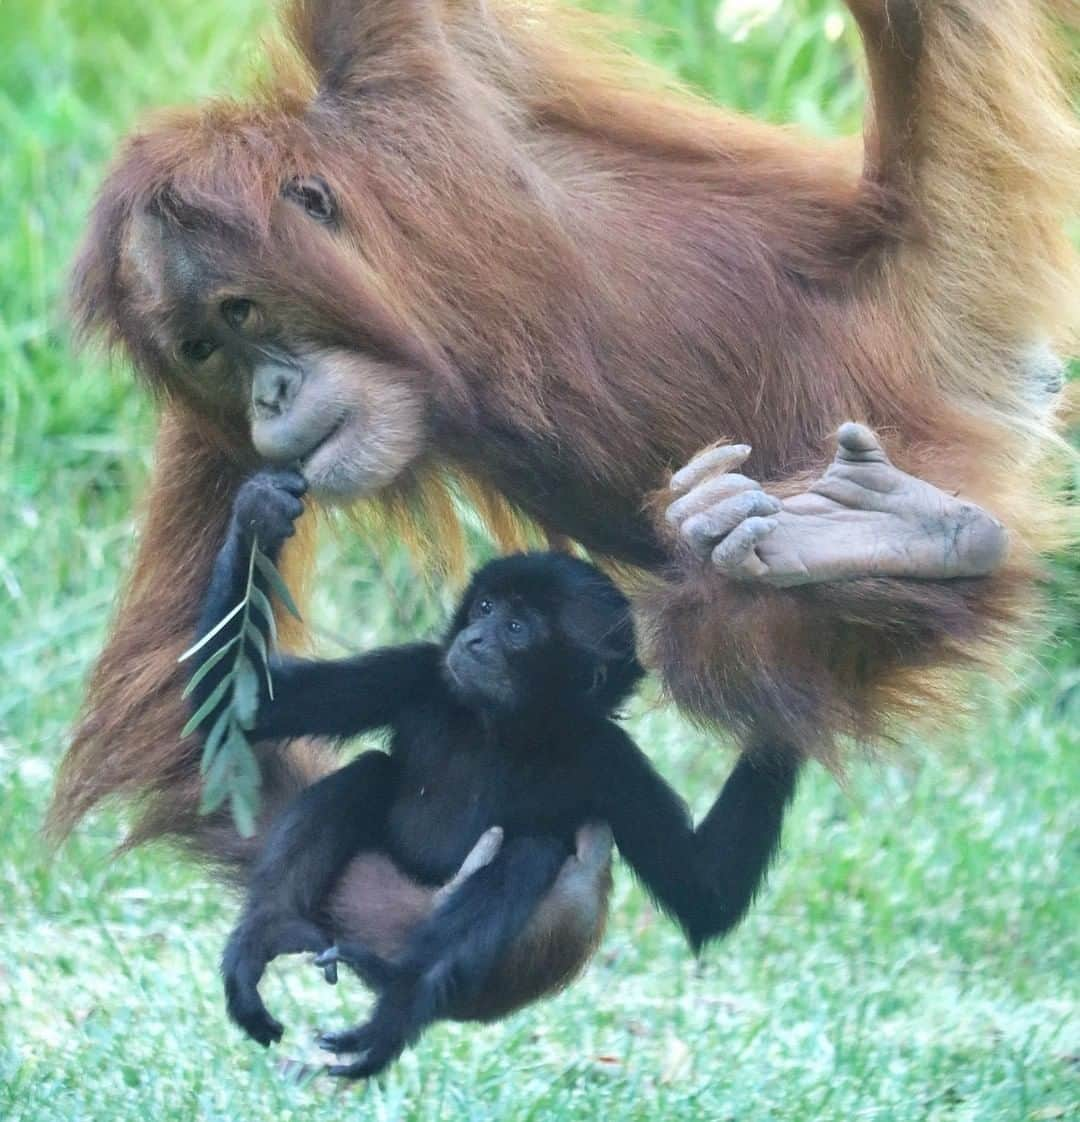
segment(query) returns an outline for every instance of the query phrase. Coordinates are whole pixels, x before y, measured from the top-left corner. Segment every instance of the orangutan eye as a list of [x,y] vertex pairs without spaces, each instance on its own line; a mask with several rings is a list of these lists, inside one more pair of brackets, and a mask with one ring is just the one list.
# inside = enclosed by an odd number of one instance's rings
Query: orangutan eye
[[333,194],[325,180],[317,176],[299,176],[287,181],[282,190],[283,196],[303,207],[307,214],[321,223],[330,224],[336,220],[337,209]]
[[198,364],[206,361],[218,348],[215,342],[205,339],[185,341],[181,347],[181,354],[187,361]]
[[253,309],[253,302],[244,298],[230,298],[222,301],[220,308],[223,317],[229,325],[235,328],[241,328],[249,318]]

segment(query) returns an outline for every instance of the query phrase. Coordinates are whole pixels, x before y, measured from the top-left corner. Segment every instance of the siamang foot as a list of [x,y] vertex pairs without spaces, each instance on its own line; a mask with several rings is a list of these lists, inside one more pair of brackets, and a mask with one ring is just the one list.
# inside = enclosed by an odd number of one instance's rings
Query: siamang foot
[[257,984],[266,964],[249,959],[234,969],[224,968],[224,979],[227,1009],[232,1020],[257,1042],[266,1047],[281,1040],[284,1030],[282,1024],[269,1013],[258,991]]
[[765,493],[758,483],[734,471],[751,454],[748,445],[718,446],[699,455],[672,478],[671,487],[680,496],[669,506],[666,517],[696,554],[730,577],[782,587],[872,576],[931,579],[984,576],[1000,566],[1008,544],[1004,527],[980,508],[900,470],[890,462],[874,432],[862,425],[848,422],[839,429],[837,455],[825,474],[803,493],[781,500]]
[[349,1062],[326,1066],[327,1075],[352,1080],[374,1077],[387,1068],[404,1050],[406,1043],[404,1036],[395,1032],[390,1032],[374,1020],[365,1025],[335,1032],[323,1032],[317,1038],[318,1046],[339,1056],[345,1054],[354,1055],[355,1059]]
[[285,919],[274,923],[262,917],[249,918],[235,929],[226,947],[221,966],[229,1016],[251,1037],[264,1046],[280,1041],[284,1031],[281,1023],[269,1013],[258,991],[258,985],[267,965],[278,955],[306,951],[320,951],[327,947],[329,940],[319,927],[299,917]]

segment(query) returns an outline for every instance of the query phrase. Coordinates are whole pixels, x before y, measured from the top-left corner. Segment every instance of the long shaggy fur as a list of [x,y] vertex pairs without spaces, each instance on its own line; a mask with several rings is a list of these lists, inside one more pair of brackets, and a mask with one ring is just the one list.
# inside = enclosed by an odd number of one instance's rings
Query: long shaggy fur
[[[1064,227],[1080,178],[1077,132],[1049,3],[1025,0],[849,0],[866,40],[872,107],[863,147],[822,144],[727,114],[667,88],[600,43],[585,19],[538,2],[293,0],[273,79],[247,103],[218,102],[157,117],[125,144],[103,189],[74,278],[81,325],[110,333],[166,402],[158,462],[133,575],[60,778],[50,824],[60,835],[109,794],[141,799],[146,813],[135,839],[179,833],[216,858],[243,860],[220,825],[196,820],[197,746],[176,741],[182,717],[175,657],[184,646],[238,477],[252,454],[239,419],[170,381],[171,358],[144,322],[153,311],[132,284],[124,251],[132,216],[150,205],[184,229],[212,216],[204,251],[243,271],[251,297],[295,310],[296,328],[385,357],[412,371],[435,416],[430,456],[378,502],[400,522],[419,510],[440,542],[454,542],[447,478],[464,485],[509,540],[522,519],[576,539],[633,577],[654,660],[675,697],[693,714],[753,732],[753,739],[834,761],[836,734],[875,735],[891,715],[931,706],[947,672],[1014,640],[1035,586],[1036,557],[1063,519],[1039,489],[1041,466],[1056,442],[1050,398],[1031,380],[1032,354],[1071,347],[1080,285]],[[1007,523],[1013,544],[1006,568],[990,579],[936,583],[870,580],[784,591],[738,588],[670,550],[649,511],[670,470],[722,435],[754,444],[747,471],[781,493],[796,491],[829,460],[831,432],[849,417],[880,430],[897,465],[980,503]],[[320,173],[337,187],[351,242],[275,224],[274,203],[284,177]],[[266,754],[270,806],[327,766],[310,748]],[[1059,0],[1053,11],[1075,21],[1077,5]]]

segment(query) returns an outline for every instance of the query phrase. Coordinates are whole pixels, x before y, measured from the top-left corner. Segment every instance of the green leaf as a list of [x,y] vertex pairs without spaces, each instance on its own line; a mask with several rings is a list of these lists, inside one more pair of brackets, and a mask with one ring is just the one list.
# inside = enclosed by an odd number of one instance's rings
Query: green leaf
[[303,620],[285,581],[271,560],[263,553],[257,550],[255,554],[255,564],[271,589],[291,615],[298,620]]
[[232,713],[227,706],[221,712],[207,736],[203,748],[200,764],[200,773],[204,778],[224,741],[232,720]]
[[182,662],[186,660],[201,649],[215,637],[237,614],[242,611],[247,601],[247,596],[232,609],[205,635],[180,655],[177,661]]
[[204,786],[200,800],[198,811],[201,815],[210,815],[219,809],[230,795],[227,787],[223,782],[212,786],[208,784]]
[[249,620],[244,632],[245,636],[254,646],[265,675],[268,696],[270,700],[274,699],[273,683],[270,665],[270,654],[263,634],[253,622]]
[[220,662],[233,646],[239,642],[240,636],[238,635],[232,638],[202,664],[193,675],[185,687],[182,695],[185,699],[195,690],[198,685],[214,667]]
[[266,623],[269,644],[272,648],[276,648],[278,644],[276,623],[271,603],[261,589],[253,585],[249,592],[250,601],[263,617]]
[[254,727],[258,709],[259,695],[259,680],[257,671],[249,658],[242,654],[237,660],[234,675],[234,689],[232,701],[232,708],[238,724],[246,731]]
[[244,637],[256,647],[256,654],[260,662],[264,666],[268,663],[270,654],[264,634],[253,619],[249,618],[244,628]]
[[230,752],[226,744],[217,753],[205,776],[199,806],[199,814],[209,814],[219,809],[230,794],[229,774],[230,768]]
[[187,722],[181,732],[181,739],[191,734],[216,707],[223,698],[231,683],[231,676],[227,675],[218,684],[209,696]]
[[237,729],[229,739],[229,750],[231,754],[233,766],[233,789],[241,790],[255,799],[261,783],[261,772],[256,755],[241,732]]
[[230,807],[233,821],[238,833],[243,837],[248,838],[253,837],[256,832],[255,812],[256,808],[252,801],[238,790],[233,790],[230,795]]

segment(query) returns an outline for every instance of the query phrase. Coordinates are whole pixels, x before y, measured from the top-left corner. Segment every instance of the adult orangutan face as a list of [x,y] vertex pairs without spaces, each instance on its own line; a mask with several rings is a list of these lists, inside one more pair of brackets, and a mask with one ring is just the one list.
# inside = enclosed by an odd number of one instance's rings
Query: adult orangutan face
[[375,291],[363,291],[365,276],[349,258],[350,239],[341,237],[336,200],[323,179],[290,179],[272,204],[267,228],[255,234],[217,221],[213,211],[180,206],[166,194],[163,202],[132,214],[121,245],[116,273],[121,298],[115,315],[124,341],[142,371],[166,392],[186,400],[196,411],[231,428],[245,427],[257,457],[271,464],[300,466],[316,498],[343,503],[385,487],[415,462],[424,447],[428,412],[421,350]]

